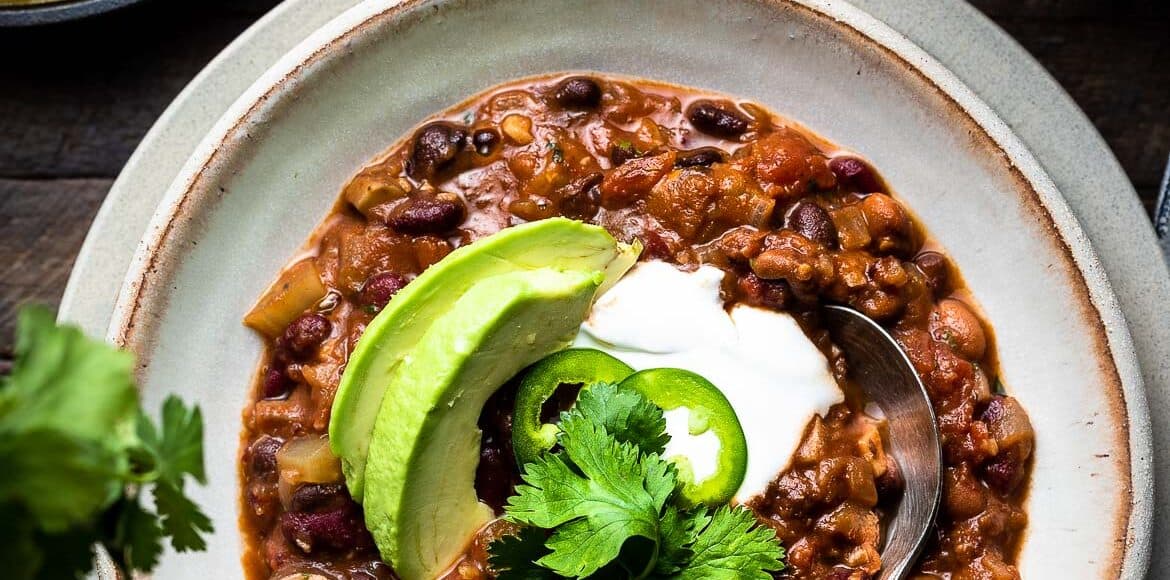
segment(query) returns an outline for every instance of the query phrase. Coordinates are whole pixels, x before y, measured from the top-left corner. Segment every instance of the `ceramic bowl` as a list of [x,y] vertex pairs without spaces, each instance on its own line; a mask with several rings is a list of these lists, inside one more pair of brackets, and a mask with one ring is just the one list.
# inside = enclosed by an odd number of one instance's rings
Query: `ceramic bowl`
[[206,553],[167,555],[156,575],[166,578],[240,577],[237,486],[238,438],[246,392],[261,355],[261,341],[238,322],[331,206],[344,180],[425,117],[503,80],[557,71],[584,70],[643,77],[725,92],[759,102],[868,157],[950,252],[995,329],[1005,382],[1029,411],[1037,432],[1036,467],[1028,502],[1030,522],[1019,560],[1024,577],[1141,577],[1148,559],[1151,500],[1149,419],[1130,337],[1107,280],[1082,231],[1051,181],[1005,125],[951,74],[898,34],[844,2],[801,0],[652,0],[634,3],[623,0],[370,0],[341,15],[288,54],[239,99],[204,140],[166,194],[131,265],[111,322],[109,337],[140,355],[139,378],[149,407],[173,391],[202,404],[206,420],[209,486],[192,490],[218,526]]

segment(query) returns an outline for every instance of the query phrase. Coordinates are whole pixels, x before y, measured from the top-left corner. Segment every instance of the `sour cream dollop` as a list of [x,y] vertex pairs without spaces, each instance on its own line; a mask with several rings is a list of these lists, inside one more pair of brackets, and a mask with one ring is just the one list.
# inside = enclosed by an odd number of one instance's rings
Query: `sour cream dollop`
[[[809,422],[843,400],[843,393],[832,376],[826,358],[806,336],[790,315],[739,304],[727,312],[718,293],[724,272],[708,265],[686,273],[665,262],[653,261],[638,264],[594,305],[573,346],[601,349],[639,370],[666,367],[686,369],[704,376],[722,391],[736,412],[747,439],[747,473],[734,499],[740,503],[764,492],[768,484],[787,468]],[[667,430],[671,437],[664,456],[686,456],[698,482],[714,473],[718,443],[712,432],[691,435],[686,417],[667,415]]]

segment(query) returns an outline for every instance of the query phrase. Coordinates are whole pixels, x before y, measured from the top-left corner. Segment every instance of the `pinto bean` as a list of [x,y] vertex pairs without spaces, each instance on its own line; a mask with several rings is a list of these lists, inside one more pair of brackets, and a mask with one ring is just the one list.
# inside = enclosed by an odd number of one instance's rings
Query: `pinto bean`
[[634,159],[622,164],[606,174],[600,186],[602,206],[611,209],[625,206],[647,193],[672,169],[677,155],[672,150],[659,155]]
[[750,120],[743,114],[732,108],[730,104],[723,104],[704,100],[693,103],[687,110],[687,118],[696,128],[705,133],[727,139],[737,139],[750,129]]
[[944,484],[943,507],[948,516],[955,520],[963,520],[974,516],[983,511],[987,500],[983,486],[965,464],[947,468],[944,477]]
[[901,204],[886,194],[873,194],[866,197],[861,204],[861,209],[866,218],[870,235],[874,238],[895,235],[904,235],[909,227],[909,219]]
[[436,122],[427,125],[420,129],[414,138],[414,143],[408,167],[408,174],[417,179],[429,179],[437,172],[448,166],[455,158],[466,143],[468,137],[466,129],[447,122]]
[[930,331],[935,338],[950,345],[956,354],[968,360],[975,361],[982,358],[987,349],[987,338],[981,321],[967,305],[957,299],[949,298],[939,302],[930,317]]
[[785,218],[785,226],[811,240],[830,248],[836,246],[837,234],[835,226],[828,212],[816,204],[810,201],[800,201],[790,210]]
[[554,93],[555,100],[562,108],[583,110],[596,108],[601,103],[602,93],[600,85],[593,79],[586,77],[570,77],[560,82]]
[[925,277],[927,284],[934,296],[944,296],[949,290],[949,263],[947,258],[939,252],[927,251],[919,254],[912,260]]

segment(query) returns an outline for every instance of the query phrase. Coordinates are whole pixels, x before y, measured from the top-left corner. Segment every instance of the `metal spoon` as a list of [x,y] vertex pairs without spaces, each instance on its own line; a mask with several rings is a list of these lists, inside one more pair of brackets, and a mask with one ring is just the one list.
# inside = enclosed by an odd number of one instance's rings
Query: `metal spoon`
[[909,359],[889,334],[871,319],[852,309],[839,306],[828,306],[823,309],[824,319],[834,341],[844,352],[851,377],[863,390],[868,399],[880,407],[888,422],[891,455],[897,463],[903,480],[903,492],[887,528],[881,556],[883,566],[878,580],[900,580],[907,577],[923,545],[936,515],[942,492],[942,464],[940,439],[933,410],[924,388]]

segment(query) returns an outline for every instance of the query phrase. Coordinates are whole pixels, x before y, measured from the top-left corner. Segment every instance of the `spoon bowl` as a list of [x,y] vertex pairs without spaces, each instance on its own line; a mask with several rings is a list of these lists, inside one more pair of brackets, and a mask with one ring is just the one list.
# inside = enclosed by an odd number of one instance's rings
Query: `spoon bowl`
[[869,399],[880,407],[888,423],[890,453],[897,464],[903,485],[902,495],[889,520],[881,556],[883,567],[878,580],[900,580],[907,577],[923,545],[935,518],[942,493],[942,464],[940,440],[935,417],[929,398],[911,362],[891,336],[873,320],[850,308],[839,306],[828,306],[823,309],[823,317],[834,341],[844,352],[850,375]]

